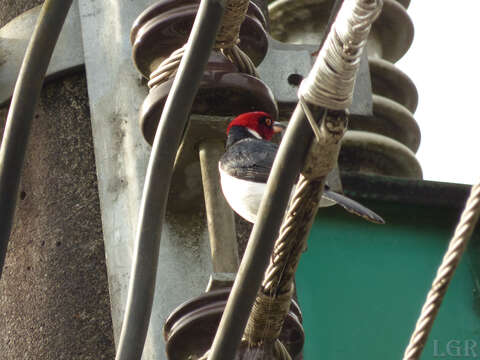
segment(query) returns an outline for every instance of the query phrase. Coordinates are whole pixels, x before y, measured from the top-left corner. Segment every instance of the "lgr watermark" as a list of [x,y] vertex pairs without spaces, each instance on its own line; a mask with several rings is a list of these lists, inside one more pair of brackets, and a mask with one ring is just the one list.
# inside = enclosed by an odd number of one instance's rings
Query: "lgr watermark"
[[433,340],[433,357],[438,358],[480,358],[480,349],[476,340],[468,339],[470,340],[459,340],[453,339],[446,342],[444,342],[437,340]]

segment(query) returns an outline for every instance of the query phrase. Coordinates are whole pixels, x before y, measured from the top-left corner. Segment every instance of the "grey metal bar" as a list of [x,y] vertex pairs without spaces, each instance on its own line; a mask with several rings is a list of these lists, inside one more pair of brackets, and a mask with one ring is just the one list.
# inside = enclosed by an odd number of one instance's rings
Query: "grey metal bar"
[[116,357],[117,360],[133,360],[141,358],[149,323],[154,296],[160,243],[174,162],[181,139],[188,121],[190,110],[195,97],[221,22],[225,6],[225,0],[202,0],[187,44],[185,53],[180,63],[179,68],[168,97],[157,129],[150,156],[140,209],[130,281],[126,309]]
[[[136,18],[153,0],[135,0],[101,1],[79,0],[80,15],[92,128],[106,258],[114,335],[116,344],[118,344],[126,304],[138,215],[150,148],[141,133],[138,123],[139,108],[147,93],[147,89],[131,60],[130,27]],[[206,287],[212,270],[207,227],[202,211],[188,214],[173,212],[170,208],[164,222],[156,281],[156,287],[150,323],[142,358],[146,360],[165,360],[165,342],[162,334],[164,321],[178,305],[203,293]],[[185,175],[201,189],[200,169],[198,165]],[[179,198],[170,196],[174,203]]]
[[233,212],[224,197],[220,187],[218,164],[219,159],[225,151],[223,142],[216,140],[206,140],[199,145],[199,154],[202,176],[208,227],[210,238],[210,244],[212,257],[213,271],[217,273],[233,273],[238,270],[239,262],[237,243],[235,232],[235,224]]

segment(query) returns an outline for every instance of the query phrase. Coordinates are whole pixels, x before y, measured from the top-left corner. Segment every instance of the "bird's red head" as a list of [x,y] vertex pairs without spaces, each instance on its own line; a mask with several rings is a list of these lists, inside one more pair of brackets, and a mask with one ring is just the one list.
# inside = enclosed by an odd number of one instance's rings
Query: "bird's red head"
[[242,126],[254,131],[265,140],[271,140],[275,132],[279,132],[275,128],[276,122],[275,124],[271,116],[267,113],[259,111],[254,112],[250,112],[242,114],[238,116],[233,120],[232,120],[227,129],[227,135],[233,126]]

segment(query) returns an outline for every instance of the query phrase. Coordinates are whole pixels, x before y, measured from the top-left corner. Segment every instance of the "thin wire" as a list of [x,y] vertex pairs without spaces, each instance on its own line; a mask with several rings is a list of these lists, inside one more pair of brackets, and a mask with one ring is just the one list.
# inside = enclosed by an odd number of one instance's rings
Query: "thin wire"
[[[320,128],[316,122],[312,113],[308,106],[308,105],[303,97],[299,95],[298,100],[299,98],[299,103],[301,106],[310,125],[315,135],[317,142],[321,142],[322,137]],[[325,119],[328,111],[324,111],[324,114],[322,120],[323,122]]]
[[12,97],[0,150],[0,277],[2,272],[14,217],[18,194],[20,179],[31,126],[44,78],[59,35],[73,0],[46,0],[43,5],[23,60]]
[[167,201],[176,153],[189,118],[189,113],[206,66],[223,14],[225,2],[221,0],[202,0],[187,44],[187,48],[168,96],[155,136],[149,161],[140,209],[127,302],[117,353],[116,360],[136,360],[141,358],[148,328],[154,295],[161,236]]
[[420,358],[423,349],[425,345],[439,309],[442,303],[445,294],[463,254],[480,215],[480,183],[473,187],[452,239],[441,263],[421,311],[421,313],[404,354],[403,360],[416,360]]

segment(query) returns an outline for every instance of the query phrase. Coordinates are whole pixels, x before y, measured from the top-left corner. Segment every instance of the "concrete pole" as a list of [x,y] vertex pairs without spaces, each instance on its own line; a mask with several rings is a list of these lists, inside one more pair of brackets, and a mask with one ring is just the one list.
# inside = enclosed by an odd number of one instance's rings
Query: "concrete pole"
[[[114,348],[98,195],[85,74],[80,72],[44,86],[35,117],[24,166],[20,199],[2,278],[0,282],[0,354],[2,359],[39,359],[46,360],[69,359],[113,359]],[[42,2],[37,0],[0,0],[0,27],[23,12]],[[8,108],[0,108],[0,134],[2,133]]]

